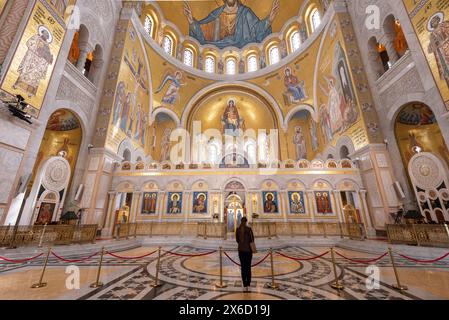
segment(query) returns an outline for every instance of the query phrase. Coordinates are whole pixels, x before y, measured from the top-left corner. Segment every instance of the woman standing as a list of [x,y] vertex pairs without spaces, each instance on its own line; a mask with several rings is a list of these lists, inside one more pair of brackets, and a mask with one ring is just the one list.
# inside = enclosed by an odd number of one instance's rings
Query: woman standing
[[251,266],[253,253],[254,241],[254,237],[253,232],[251,228],[247,226],[247,219],[248,218],[244,217],[241,219],[241,223],[239,227],[236,231],[236,240],[238,244],[238,248],[239,256],[241,267],[241,273],[244,290],[245,292],[249,292],[249,290],[251,283]]

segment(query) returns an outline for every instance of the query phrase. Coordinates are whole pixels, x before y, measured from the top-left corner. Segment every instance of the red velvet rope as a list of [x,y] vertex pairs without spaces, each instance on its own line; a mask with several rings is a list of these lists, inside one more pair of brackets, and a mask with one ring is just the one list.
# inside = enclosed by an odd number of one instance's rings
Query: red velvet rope
[[255,267],[259,265],[265,261],[270,255],[270,253],[268,253],[265,257],[258,262],[252,265],[251,267]]
[[[270,253],[267,254],[267,255],[258,262],[250,266],[252,267],[252,268],[257,266],[264,262],[270,255]],[[233,259],[225,252],[223,252],[225,256],[235,264],[240,267],[241,267],[241,264],[240,264]]]
[[120,256],[110,252],[107,252],[105,253],[111,256],[122,260],[135,260],[144,258],[152,255],[158,251],[159,250],[156,250],[152,252],[141,256],[133,257],[128,257]]
[[232,262],[238,266],[241,266],[239,263],[234,260],[225,252],[223,252],[226,257]]
[[367,264],[367,265],[378,261],[382,259],[383,258],[388,255],[388,252],[387,252],[380,256],[374,259],[368,260],[358,260],[349,258],[343,255],[338,252],[335,252],[337,255],[347,260],[357,263]]
[[276,251],[277,254],[285,258],[297,261],[308,261],[318,259],[323,257],[331,251],[326,251],[326,252],[318,256],[309,258],[303,258],[291,257],[281,252]]
[[42,253],[39,254],[31,258],[25,259],[16,260],[12,259],[9,259],[5,257],[0,256],[0,260],[3,260],[12,263],[22,263],[30,261],[38,258],[44,254]]
[[99,254],[99,252],[97,252],[85,258],[77,259],[67,259],[63,257],[59,256],[59,255],[52,251],[51,253],[52,255],[60,260],[65,261],[63,262],[74,263],[83,262],[88,260],[93,257]]
[[443,256],[442,257],[430,260],[421,260],[406,256],[407,255],[400,254],[398,253],[399,256],[408,260],[419,263],[432,263],[440,261],[444,259],[449,256],[449,253],[448,253]]
[[198,254],[194,254],[178,253],[170,251],[168,251],[162,250],[165,252],[169,254],[181,257],[198,257],[210,255],[217,252],[217,250],[212,251],[204,253]]

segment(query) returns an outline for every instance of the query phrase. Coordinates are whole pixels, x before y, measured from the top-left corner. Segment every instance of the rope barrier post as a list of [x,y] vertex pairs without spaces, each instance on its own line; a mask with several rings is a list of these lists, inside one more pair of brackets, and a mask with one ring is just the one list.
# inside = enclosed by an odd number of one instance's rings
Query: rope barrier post
[[103,260],[105,251],[105,249],[106,248],[102,247],[99,266],[97,273],[96,282],[91,284],[90,286],[91,288],[95,288],[102,287],[104,283],[100,282],[100,277]]
[[336,263],[335,259],[334,248],[331,248],[331,255],[333,267],[334,274],[335,278],[335,282],[331,284],[331,287],[334,289],[339,290],[343,290],[344,288],[343,284],[339,282],[337,271]]
[[397,290],[402,291],[408,290],[409,289],[405,286],[401,285],[398,272],[396,266],[393,253],[391,247],[388,248],[388,249],[395,276],[396,280],[397,283],[392,285],[393,288]]
[[158,287],[162,286],[161,285],[159,282],[158,278],[159,278],[160,261],[161,255],[161,247],[159,247],[158,250],[158,255],[156,269],[155,281],[151,286],[155,288]]
[[227,286],[223,281],[223,259],[222,254],[223,256],[223,250],[221,246],[219,249],[219,256],[220,262],[219,260],[220,270],[220,279],[219,283],[217,283],[214,285],[218,288],[226,288]]
[[44,263],[44,264],[40,278],[39,282],[35,284],[32,285],[31,288],[42,288],[48,286],[46,285],[48,284],[43,282],[43,278],[45,273],[49,258],[51,251],[51,247],[49,247],[47,253]]
[[45,223],[45,224],[42,231],[40,238],[39,244],[38,247],[40,248],[42,247],[43,239],[46,229],[47,225],[47,223]]
[[273,255],[273,250],[274,249],[270,248],[270,254],[271,272],[271,276],[272,280],[271,283],[267,283],[267,286],[271,289],[275,290],[279,288],[279,287],[275,282],[274,268]]

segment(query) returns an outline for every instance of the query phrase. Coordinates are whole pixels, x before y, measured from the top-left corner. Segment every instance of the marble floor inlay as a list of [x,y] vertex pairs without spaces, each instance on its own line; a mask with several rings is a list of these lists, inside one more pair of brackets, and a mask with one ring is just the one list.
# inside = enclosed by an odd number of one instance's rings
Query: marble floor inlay
[[[349,261],[341,257],[336,257],[338,278],[345,288],[339,291],[332,288],[331,284],[335,281],[334,271],[330,254],[320,258],[306,261],[295,261],[274,253],[273,262],[277,289],[272,289],[267,285],[272,282],[270,257],[252,269],[253,279],[250,293],[243,293],[240,275],[240,268],[224,255],[222,263],[224,288],[220,289],[214,285],[219,282],[220,264],[218,252],[203,256],[178,256],[169,252],[195,255],[210,252],[205,249],[186,246],[163,247],[158,275],[159,287],[153,287],[157,271],[157,253],[141,259],[123,260],[109,255],[105,256],[101,277],[104,286],[96,289],[88,287],[95,280],[98,267],[98,256],[75,264],[80,268],[80,287],[77,291],[65,289],[66,267],[70,264],[51,258],[44,278],[50,285],[40,289],[30,289],[31,284],[36,282],[39,278],[42,267],[42,261],[13,265],[5,263],[0,264],[0,299],[69,299],[92,300],[258,300],[298,299],[305,300],[399,300],[448,299],[449,258],[429,266],[422,263],[416,263],[397,257],[397,263],[402,282],[410,287],[408,291],[399,292],[391,286],[396,282],[389,258],[385,258],[377,262],[380,278],[379,286],[372,288],[367,285],[370,276],[364,264]],[[290,257],[310,258],[327,251],[327,248],[291,246],[276,250]],[[155,247],[142,247],[118,253],[120,256],[135,257],[153,251]],[[372,255],[349,250],[338,249],[342,254],[353,259],[370,259]],[[267,252],[262,252],[255,255],[253,259],[254,265],[266,256]],[[237,251],[225,251],[234,261],[238,261]]]

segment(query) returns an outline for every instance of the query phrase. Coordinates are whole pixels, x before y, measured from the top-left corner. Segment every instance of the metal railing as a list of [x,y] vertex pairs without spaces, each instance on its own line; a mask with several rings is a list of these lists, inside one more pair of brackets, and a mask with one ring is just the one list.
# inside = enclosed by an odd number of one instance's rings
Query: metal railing
[[40,246],[38,247],[49,245],[65,245],[77,243],[93,243],[95,242],[98,225],[49,225],[40,226],[18,226],[16,232],[14,232],[15,226],[0,226],[0,246],[10,246],[12,245],[17,247],[26,246]]
[[396,244],[403,244],[433,247],[449,247],[449,226],[445,224],[440,225],[424,224],[410,224],[396,225],[386,225],[387,234],[389,243]]
[[[309,237],[316,236],[326,237],[333,236],[337,236],[344,238],[356,239],[361,240],[365,238],[364,225],[362,224],[329,223],[321,222],[290,222],[286,223],[282,222],[254,222],[250,224],[256,238],[266,238],[270,239],[279,236],[289,236],[293,237],[300,236],[305,236]],[[141,236],[146,236],[150,237],[155,236],[194,236],[201,237],[205,239],[212,238],[227,239],[227,223],[211,222],[139,222],[137,223],[117,224],[115,237],[118,239]]]

